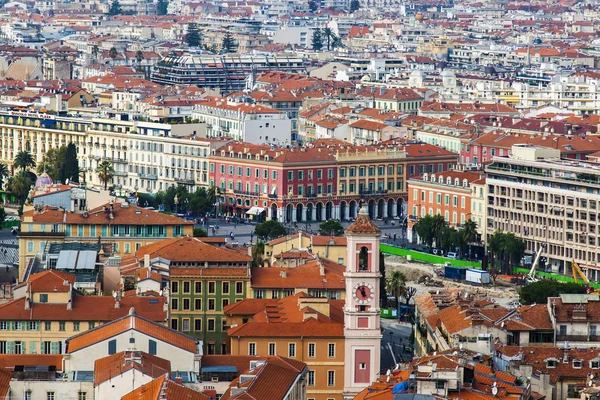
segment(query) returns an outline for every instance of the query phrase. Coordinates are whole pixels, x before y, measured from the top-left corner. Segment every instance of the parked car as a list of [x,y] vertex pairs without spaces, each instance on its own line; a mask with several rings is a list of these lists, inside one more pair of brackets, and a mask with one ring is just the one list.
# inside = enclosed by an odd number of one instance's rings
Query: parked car
[[458,257],[457,253],[453,252],[448,252],[446,256],[448,258],[455,259],[459,258]]

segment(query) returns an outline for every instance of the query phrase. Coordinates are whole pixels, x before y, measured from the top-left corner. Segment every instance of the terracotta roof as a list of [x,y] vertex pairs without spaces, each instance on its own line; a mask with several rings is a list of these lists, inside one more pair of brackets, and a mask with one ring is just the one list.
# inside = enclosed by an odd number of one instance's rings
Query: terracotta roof
[[441,321],[444,325],[450,334],[456,333],[468,328],[472,326],[472,320],[470,316],[467,316],[466,312],[458,305],[453,306],[449,307],[440,310],[438,314]]
[[212,400],[211,396],[205,394],[194,390],[179,384],[169,379],[168,374],[164,374],[159,377],[141,386],[135,390],[123,396],[120,400]]
[[168,303],[165,297],[154,298],[135,296],[128,296],[120,299],[120,308],[115,308],[115,299],[111,296],[89,296],[75,295],[72,299],[72,309],[68,310],[66,304],[46,303],[33,303],[29,310],[25,309],[25,298],[16,299],[0,306],[0,320],[43,321],[88,321],[107,322],[126,316],[131,307],[134,307],[139,315],[152,321],[163,322],[167,319],[167,314],[164,310],[164,304]]
[[357,216],[355,221],[345,230],[346,234],[355,234],[362,235],[360,234],[371,235],[381,235],[381,231],[370,219],[368,214],[366,205],[362,205],[362,206]]
[[343,275],[345,271],[345,267],[330,260],[321,258],[293,268],[279,268],[275,267],[267,268],[252,268],[251,279],[251,286],[254,288],[273,288],[294,289],[298,288],[315,289],[336,289],[341,290],[345,288],[345,279]]
[[67,340],[67,352],[71,353],[130,330],[135,330],[157,339],[193,353],[197,353],[197,339],[172,330],[167,327],[141,317],[135,314],[129,314],[119,319],[99,326],[95,328],[72,337]]
[[28,280],[16,286],[17,287],[21,287],[27,284],[30,284],[30,288],[32,292],[69,292],[75,281],[75,275],[55,270],[47,270],[29,276]]
[[9,369],[14,369],[15,366],[50,366],[54,367],[56,371],[63,371],[63,355],[35,354],[3,354],[0,358],[0,370]]
[[247,263],[253,261],[250,256],[231,250],[211,245],[203,242],[201,238],[184,236],[182,237],[172,238],[159,241],[148,245],[142,246],[136,251],[136,256],[140,261],[147,253],[151,259],[158,257],[174,262],[210,262]]
[[[245,375],[251,375],[255,378],[241,384],[237,378],[231,383],[230,388],[221,398],[222,400],[279,399],[283,399],[293,386],[299,379],[299,375],[304,374],[307,369],[306,364],[301,362],[282,357],[269,357],[265,363],[252,370],[245,372]],[[245,386],[245,390],[232,394],[232,388],[237,388]]]
[[[123,207],[123,203],[117,203],[113,205],[113,219],[110,218],[109,203],[95,208],[88,212],[88,217],[83,216],[86,214],[66,213],[66,224],[77,224],[90,225],[107,224],[109,220],[112,225],[120,224],[125,225],[164,225],[168,226],[177,225],[193,225],[194,221],[189,221],[170,215],[155,211],[151,211],[144,208],[129,204],[127,207]],[[44,214],[34,215],[34,221],[37,221],[37,217]]]
[[374,121],[364,120],[365,119],[361,119],[349,125],[353,128],[368,130],[371,131],[380,131],[388,126],[387,124]]
[[347,238],[344,236],[329,236],[313,235],[311,241],[312,246],[326,246],[330,245],[335,246],[347,246]]
[[12,378],[12,373],[10,370],[4,369],[0,369],[0,398],[8,398],[8,394],[10,389],[10,382]]
[[265,309],[269,305],[274,305],[279,301],[276,299],[255,299],[249,298],[244,300],[238,301],[227,306],[223,308],[223,312],[225,315],[234,316],[234,315],[243,316],[254,315]]
[[146,375],[156,378],[164,374],[171,372],[171,365],[170,361],[141,351],[129,352],[125,351],[97,359],[94,364],[94,385],[98,385],[112,378],[132,369],[135,369]]

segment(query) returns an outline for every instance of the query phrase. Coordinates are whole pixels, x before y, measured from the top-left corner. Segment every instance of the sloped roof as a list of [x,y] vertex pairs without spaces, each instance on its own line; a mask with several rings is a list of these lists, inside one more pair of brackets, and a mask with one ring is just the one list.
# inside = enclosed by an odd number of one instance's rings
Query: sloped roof
[[171,365],[170,361],[141,351],[133,352],[126,352],[124,351],[98,359],[94,362],[94,385],[98,385],[112,378],[132,369],[139,370],[142,374],[156,378],[164,374],[171,372]]
[[149,255],[151,259],[158,257],[174,262],[234,262],[241,263],[253,261],[249,255],[240,253],[236,251],[204,243],[201,238],[184,236],[182,237],[172,238],[163,240],[140,247],[136,252],[136,257],[141,260],[145,255]]
[[[319,289],[345,289],[345,279],[343,275],[345,271],[345,267],[330,260],[321,258],[293,268],[279,268],[275,267],[267,268],[252,268],[251,280],[253,288],[281,288],[294,289],[298,288]],[[319,272],[323,266],[323,275]]]
[[366,205],[363,205],[360,210],[357,216],[355,221],[345,230],[346,234],[371,235],[381,235],[381,231],[371,220],[368,214]]
[[211,400],[211,397],[207,395],[179,384],[169,379],[167,374],[163,374],[150,382],[123,396],[120,400]]

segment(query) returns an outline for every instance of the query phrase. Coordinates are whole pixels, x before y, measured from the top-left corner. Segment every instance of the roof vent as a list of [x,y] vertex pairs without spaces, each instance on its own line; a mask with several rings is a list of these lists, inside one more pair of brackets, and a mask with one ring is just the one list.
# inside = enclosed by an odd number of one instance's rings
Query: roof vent
[[136,209],[135,214],[140,215],[141,215],[141,210],[137,210]]

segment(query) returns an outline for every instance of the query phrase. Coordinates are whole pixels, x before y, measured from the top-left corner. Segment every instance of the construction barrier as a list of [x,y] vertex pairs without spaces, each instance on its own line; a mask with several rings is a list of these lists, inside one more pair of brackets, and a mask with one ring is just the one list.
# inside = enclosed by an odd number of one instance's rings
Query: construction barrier
[[384,244],[380,244],[380,251],[386,254],[395,255],[407,258],[408,256],[413,260],[431,264],[440,264],[444,265],[448,263],[453,266],[470,268],[481,269],[481,262],[474,261],[460,260],[453,259],[431,254],[416,251],[393,246]]
[[[573,277],[560,275],[536,270],[535,273],[536,276],[542,278],[554,279],[554,280],[565,283],[576,283]],[[513,268],[514,273],[529,274],[530,270],[523,268],[516,267],[518,268]],[[600,288],[600,283],[589,282],[589,286],[596,288]]]

